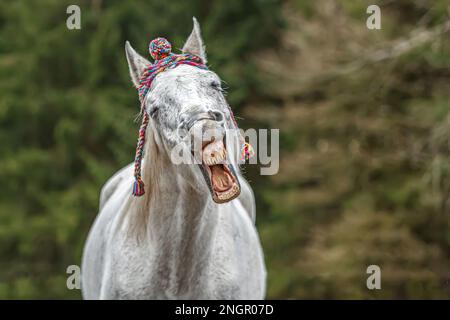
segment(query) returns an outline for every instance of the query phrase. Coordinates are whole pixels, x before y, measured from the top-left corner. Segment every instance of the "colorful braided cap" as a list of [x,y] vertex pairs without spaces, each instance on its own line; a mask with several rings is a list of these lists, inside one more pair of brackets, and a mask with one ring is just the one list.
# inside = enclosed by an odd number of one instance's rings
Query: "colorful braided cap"
[[[139,132],[134,163],[134,175],[135,179],[132,194],[138,197],[145,194],[144,182],[142,181],[141,170],[141,166],[144,150],[146,134],[146,130],[149,122],[149,115],[145,108],[145,98],[151,87],[151,85],[156,76],[165,70],[174,68],[180,65],[190,65],[202,69],[208,69],[200,57],[188,53],[178,54],[171,53],[172,46],[169,41],[164,38],[159,37],[151,41],[149,45],[149,52],[155,62],[145,69],[139,81],[138,92],[141,105],[141,113],[143,113],[143,120]],[[245,161],[254,154],[253,149],[241,136],[243,143],[242,148],[242,156]],[[230,115],[237,129],[237,124],[232,111],[229,106]]]

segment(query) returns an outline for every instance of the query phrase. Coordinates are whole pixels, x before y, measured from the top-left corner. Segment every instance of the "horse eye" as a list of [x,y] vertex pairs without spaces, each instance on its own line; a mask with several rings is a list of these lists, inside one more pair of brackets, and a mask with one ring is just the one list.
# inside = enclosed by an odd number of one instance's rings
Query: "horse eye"
[[222,89],[219,82],[215,81],[214,81],[210,83],[211,87],[217,90],[222,91]]
[[150,117],[154,118],[154,117],[156,114],[158,110],[158,107],[154,106],[152,106],[148,112]]

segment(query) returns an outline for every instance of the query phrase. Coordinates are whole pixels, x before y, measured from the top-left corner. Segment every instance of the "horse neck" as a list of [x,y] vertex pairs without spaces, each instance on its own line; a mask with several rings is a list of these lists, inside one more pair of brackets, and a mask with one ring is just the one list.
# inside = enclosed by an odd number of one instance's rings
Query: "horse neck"
[[218,215],[214,212],[217,207],[213,202],[208,192],[204,192],[198,189],[180,175],[179,171],[184,169],[173,164],[165,153],[160,150],[150,134],[144,160],[143,175],[147,191],[142,203],[143,213],[147,217],[145,221],[147,238],[151,248],[155,254],[159,270],[166,270],[178,279],[181,287],[184,283],[188,289],[187,279],[194,281],[201,279],[201,275],[206,271],[206,267],[211,256],[214,233],[218,222]]
[[214,209],[214,205],[209,194],[201,191],[196,188],[188,181],[179,174],[180,168],[165,160],[160,168],[161,174],[157,183],[152,185],[151,189],[154,194],[151,199],[148,211],[149,216],[148,223],[148,229],[150,236],[156,235],[160,238],[181,238],[184,242],[190,237],[194,237],[199,240],[208,234],[207,230],[213,227],[217,221],[217,216],[209,213]]

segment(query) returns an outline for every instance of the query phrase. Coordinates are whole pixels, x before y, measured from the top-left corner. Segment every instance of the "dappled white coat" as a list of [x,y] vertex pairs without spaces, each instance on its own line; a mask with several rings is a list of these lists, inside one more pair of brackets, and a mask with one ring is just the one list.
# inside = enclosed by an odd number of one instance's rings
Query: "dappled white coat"
[[[213,201],[198,171],[193,170],[192,178],[186,178],[186,167],[173,165],[161,145],[161,133],[151,125],[147,131],[146,153],[142,167],[147,190],[143,197],[137,198],[131,195],[133,180],[133,166],[129,165],[115,174],[103,187],[100,199],[100,211],[90,231],[84,250],[82,265],[82,291],[84,299],[262,299],[265,295],[266,273],[262,250],[254,222],[255,216],[255,206],[254,197],[250,187],[241,174],[237,171],[241,186],[241,196],[227,203],[218,204]],[[194,19],[194,29],[183,50],[204,56],[203,46],[198,25]],[[142,67],[141,62],[148,63],[127,44],[127,55],[134,83]],[[237,159],[236,150],[230,147],[230,158]],[[178,67],[170,72],[177,72]]]

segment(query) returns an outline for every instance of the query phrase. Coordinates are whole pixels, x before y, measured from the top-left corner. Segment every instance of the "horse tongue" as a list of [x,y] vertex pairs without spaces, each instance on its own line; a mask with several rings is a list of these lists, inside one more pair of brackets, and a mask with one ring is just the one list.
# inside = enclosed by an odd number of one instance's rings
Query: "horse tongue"
[[224,170],[223,166],[219,164],[220,165],[214,165],[209,167],[211,171],[211,178],[213,186],[216,192],[217,191],[221,192],[226,191],[231,188],[233,182],[231,176]]

